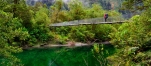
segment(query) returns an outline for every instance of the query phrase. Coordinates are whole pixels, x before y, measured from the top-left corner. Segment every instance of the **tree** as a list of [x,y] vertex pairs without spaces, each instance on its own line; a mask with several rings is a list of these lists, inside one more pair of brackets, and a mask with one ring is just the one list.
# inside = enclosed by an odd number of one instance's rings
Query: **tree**
[[35,14],[31,20],[32,25],[31,23],[32,26],[31,26],[29,31],[30,35],[29,42],[30,40],[30,44],[38,42],[38,41],[43,42],[44,42],[50,39],[50,34],[49,36],[50,31],[49,28],[50,20],[48,16],[49,11],[47,10],[49,9],[41,7],[40,9],[39,7],[39,11],[36,11]]
[[145,10],[149,9],[150,5],[151,6],[151,4],[150,4],[151,0],[126,0],[123,4],[122,8],[124,9],[128,9],[132,11],[140,10],[143,11],[141,10]]
[[[114,32],[110,33],[111,43],[119,49],[118,53],[117,53],[107,59],[112,60],[111,62],[114,64],[118,64],[117,62],[122,62],[119,64],[123,65],[133,65],[131,64],[136,65],[150,65],[151,62],[147,59],[147,58],[151,57],[150,50],[151,44],[150,46],[151,28],[150,30],[151,22],[151,18],[150,20],[151,15],[150,10],[151,12],[150,6],[150,2],[151,0],[129,0],[123,3],[126,5],[124,7],[129,9],[133,11],[142,10],[143,10],[141,14],[139,15],[133,16],[130,20],[129,19],[130,23],[125,23],[120,26],[118,27],[120,28],[115,29]],[[137,6],[136,3],[139,3]],[[118,59],[118,60],[115,59],[119,58]],[[134,5],[136,6],[131,6]]]
[[69,5],[69,11],[70,9],[69,14],[72,16],[73,20],[77,20],[84,19],[86,14],[85,9],[82,3],[78,1],[76,3],[76,0],[73,0]]
[[53,6],[51,6],[51,18],[52,16],[51,21],[52,23],[57,22],[61,22],[57,19],[59,19],[59,15],[61,14],[61,10],[63,6],[63,1],[61,0],[57,0]]
[[[1,10],[0,11],[0,33],[1,31],[0,36],[1,34],[0,41],[0,56],[4,58],[1,58],[4,60],[2,61],[1,62],[3,66],[7,65],[5,66],[10,65],[8,66],[20,65],[20,60],[16,58],[16,57],[11,54],[13,53],[17,53],[22,51],[21,47],[20,49],[19,46],[20,45],[21,41],[22,41],[26,40],[28,36],[28,32],[24,31],[24,29],[21,24],[21,20],[17,18],[13,18],[13,14],[12,13],[8,13]],[[16,43],[19,42],[20,42],[20,43]]]
[[103,17],[103,16],[105,12],[105,10],[103,10],[103,8],[98,4],[92,4],[92,7],[90,7],[86,9],[85,8],[86,14],[86,18],[90,18]]

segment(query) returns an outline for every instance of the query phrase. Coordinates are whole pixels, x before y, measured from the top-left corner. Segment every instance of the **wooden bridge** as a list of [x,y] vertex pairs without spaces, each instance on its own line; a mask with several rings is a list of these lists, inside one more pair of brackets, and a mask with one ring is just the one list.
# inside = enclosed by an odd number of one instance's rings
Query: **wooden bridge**
[[89,19],[77,20],[65,22],[57,23],[51,24],[49,25],[55,27],[59,26],[57,27],[62,26],[70,26],[83,25],[97,24],[110,24],[123,23],[126,21],[124,18],[120,17],[109,17],[105,23],[105,21],[103,17],[99,18],[93,18]]

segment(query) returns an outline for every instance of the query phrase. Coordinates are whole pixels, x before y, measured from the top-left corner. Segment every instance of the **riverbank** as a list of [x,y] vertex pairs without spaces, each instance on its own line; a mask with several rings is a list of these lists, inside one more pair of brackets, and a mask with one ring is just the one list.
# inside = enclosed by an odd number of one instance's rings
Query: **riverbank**
[[46,43],[33,46],[25,46],[21,48],[23,49],[27,49],[40,48],[46,48],[59,47],[70,47],[68,48],[76,47],[89,46],[90,46],[94,44],[110,44],[110,42],[108,41],[103,42],[99,43],[88,43],[76,42],[70,41],[65,44],[59,44],[47,43],[49,44]]

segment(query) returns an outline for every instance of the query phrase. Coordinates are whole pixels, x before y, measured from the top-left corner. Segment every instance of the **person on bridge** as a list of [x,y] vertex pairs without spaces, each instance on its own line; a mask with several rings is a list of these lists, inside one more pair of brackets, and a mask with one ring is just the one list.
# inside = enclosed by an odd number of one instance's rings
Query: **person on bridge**
[[106,23],[107,17],[108,19],[108,14],[106,13],[105,12],[104,17]]

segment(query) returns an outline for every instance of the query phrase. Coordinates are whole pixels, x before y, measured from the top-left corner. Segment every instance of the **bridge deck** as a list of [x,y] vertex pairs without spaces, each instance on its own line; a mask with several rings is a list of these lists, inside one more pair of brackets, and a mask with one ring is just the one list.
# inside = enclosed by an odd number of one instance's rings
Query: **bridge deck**
[[73,26],[80,25],[84,25],[97,24],[111,24],[120,23],[124,23],[124,21],[119,21],[115,22],[96,22],[84,23],[77,23],[79,24],[75,23],[71,23],[73,24],[66,22],[53,24],[49,25],[52,26],[56,27],[59,26],[57,27],[62,26]]
[[120,18],[118,17],[119,18],[116,17],[112,18],[114,17],[110,17],[110,19],[109,17],[105,23],[104,18],[94,18],[90,19],[76,20],[67,22],[63,22],[59,23],[50,24],[50,26],[56,27],[59,26],[57,27],[62,26],[70,26],[83,25],[96,24],[109,24],[120,23],[124,23],[125,19]]

